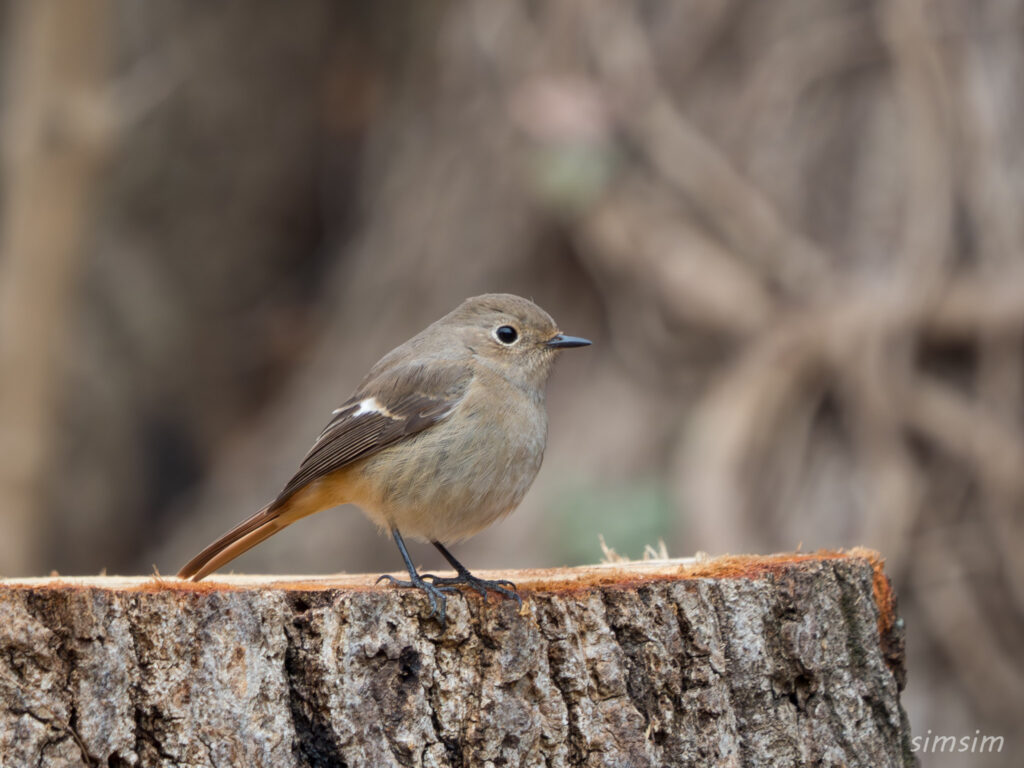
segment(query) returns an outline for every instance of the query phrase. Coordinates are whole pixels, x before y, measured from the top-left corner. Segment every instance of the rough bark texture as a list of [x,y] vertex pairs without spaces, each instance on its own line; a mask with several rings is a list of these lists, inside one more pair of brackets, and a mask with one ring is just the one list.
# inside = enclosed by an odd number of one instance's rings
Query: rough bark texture
[[898,697],[903,685],[902,626],[877,555],[859,550],[852,553],[626,565],[516,574],[525,601],[522,614],[512,601],[452,597],[446,632],[431,618],[422,594],[373,585],[367,577],[273,581],[240,576],[209,584],[185,585],[176,580],[99,578],[5,581],[0,589],[0,748],[3,766],[41,765],[160,766],[659,766],[751,765],[900,766],[912,764],[907,722]]

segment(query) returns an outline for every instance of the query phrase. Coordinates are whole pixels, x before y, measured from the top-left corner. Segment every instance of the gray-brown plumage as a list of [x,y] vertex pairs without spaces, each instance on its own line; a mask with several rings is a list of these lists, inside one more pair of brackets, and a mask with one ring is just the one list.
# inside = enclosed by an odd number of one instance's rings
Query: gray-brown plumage
[[[561,334],[551,317],[533,302],[508,294],[488,294],[472,298],[378,361],[354,393],[334,414],[291,480],[268,506],[220,538],[183,567],[178,576],[199,580],[289,524],[309,514],[345,503],[356,503],[376,524],[391,531],[410,574],[410,581],[397,583],[424,589],[443,624],[445,596],[453,584],[465,584],[485,594],[488,588],[516,598],[513,585],[476,579],[443,546],[472,536],[516,507],[535,478],[543,458],[547,425],[543,390],[557,351],[591,342]],[[433,543],[458,572],[458,577],[447,579],[418,574],[405,548],[402,534]]]

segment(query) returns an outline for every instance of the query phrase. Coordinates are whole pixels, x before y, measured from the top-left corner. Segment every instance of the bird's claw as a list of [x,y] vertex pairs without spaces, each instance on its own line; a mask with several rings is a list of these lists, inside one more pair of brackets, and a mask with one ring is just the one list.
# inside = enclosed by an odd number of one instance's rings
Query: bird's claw
[[488,591],[496,592],[503,597],[516,600],[520,608],[522,608],[522,600],[517,591],[517,587],[513,582],[504,579],[490,580],[482,579],[473,575],[467,571],[454,577],[440,577],[433,574],[424,574],[422,578],[431,580],[431,584],[441,589],[451,589],[457,585],[464,585],[478,592],[486,603],[488,596]]
[[375,582],[379,583],[386,580],[392,585],[398,587],[417,588],[423,591],[427,595],[431,608],[430,617],[436,616],[443,631],[446,625],[446,614],[447,598],[445,593],[457,593],[458,590],[450,586],[438,586],[430,582],[424,581],[424,576],[416,577],[409,580],[400,580],[389,574],[383,574]]

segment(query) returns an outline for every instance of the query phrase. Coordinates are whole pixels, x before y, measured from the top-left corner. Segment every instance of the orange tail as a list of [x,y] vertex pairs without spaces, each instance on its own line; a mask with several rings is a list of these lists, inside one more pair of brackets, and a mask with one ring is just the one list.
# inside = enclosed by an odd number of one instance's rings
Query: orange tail
[[181,569],[178,574],[178,578],[189,578],[197,581],[239,556],[283,528],[292,521],[282,519],[282,509],[272,509],[269,505],[225,534],[208,546]]
[[339,485],[321,480],[304,487],[284,499],[276,500],[216,540],[185,565],[178,573],[178,577],[198,581],[297,520],[324,509],[342,504],[350,498],[347,493],[339,493]]
[[269,504],[251,517],[229,531],[207,547],[183,567],[178,574],[178,578],[187,578],[198,581],[297,520],[331,505],[321,503],[322,499],[315,493],[299,492],[282,503]]

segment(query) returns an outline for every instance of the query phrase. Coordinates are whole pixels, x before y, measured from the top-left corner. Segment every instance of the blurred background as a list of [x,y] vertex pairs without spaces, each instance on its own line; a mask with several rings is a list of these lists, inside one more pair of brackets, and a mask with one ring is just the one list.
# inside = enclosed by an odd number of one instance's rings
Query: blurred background
[[[381,355],[474,293],[506,290],[531,297],[594,347],[562,356],[549,388],[550,438],[544,469],[518,513],[454,551],[474,569],[589,563],[602,557],[598,534],[621,555],[635,557],[662,539],[670,556],[868,546],[885,555],[907,625],[909,683],[904,698],[916,735],[1004,735],[1001,755],[921,755],[925,766],[1018,765],[1024,701],[1024,6],[1022,1],[822,0],[636,2],[622,0],[394,2],[0,1],[0,502],[0,574],[174,572],[205,544],[264,504],[287,481],[329,415]],[[242,572],[377,572],[401,568],[391,542],[349,507],[304,520],[232,564]],[[432,548],[414,545],[413,556],[428,568],[440,565]]]

